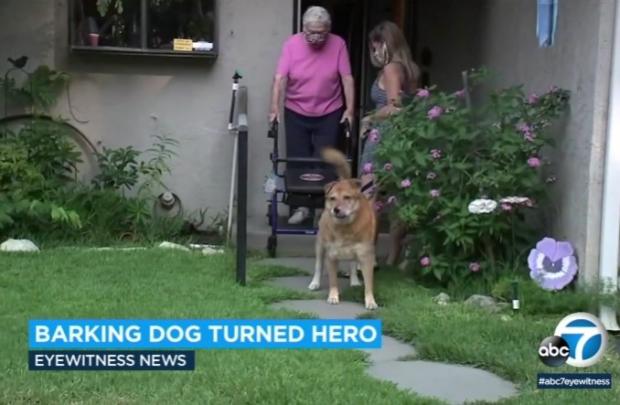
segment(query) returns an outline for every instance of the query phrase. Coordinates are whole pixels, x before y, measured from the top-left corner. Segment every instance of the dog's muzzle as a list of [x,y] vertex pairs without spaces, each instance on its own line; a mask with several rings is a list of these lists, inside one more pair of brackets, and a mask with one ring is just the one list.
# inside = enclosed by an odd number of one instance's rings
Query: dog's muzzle
[[336,207],[332,209],[332,215],[338,219],[344,219],[348,217],[348,214],[343,210],[337,207]]

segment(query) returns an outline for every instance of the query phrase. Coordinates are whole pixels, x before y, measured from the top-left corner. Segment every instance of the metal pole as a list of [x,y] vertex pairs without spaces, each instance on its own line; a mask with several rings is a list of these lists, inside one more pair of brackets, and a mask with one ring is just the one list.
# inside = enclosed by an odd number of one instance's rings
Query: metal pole
[[235,102],[236,104],[236,94],[239,87],[239,79],[243,78],[236,70],[232,78],[233,80],[232,89],[231,106],[230,104],[229,120],[228,129],[231,130],[234,128]]
[[232,221],[233,215],[234,195],[236,176],[237,158],[238,138],[238,134],[235,128],[235,113],[238,109],[236,105],[237,101],[236,95],[239,87],[239,79],[243,78],[236,70],[233,77],[231,104],[230,108],[229,117],[228,130],[233,131],[235,137],[233,150],[231,174],[231,184],[229,194],[229,199],[227,220],[226,237],[227,243],[229,243],[232,235]]
[[471,98],[469,84],[469,76],[467,71],[462,71],[463,91],[464,89],[465,101],[466,106],[469,110],[471,107]]
[[234,138],[233,155],[231,171],[231,182],[229,194],[228,212],[227,219],[227,229],[226,238],[228,244],[232,236],[232,226],[233,210],[235,193],[236,179],[237,160],[238,142],[238,134],[235,130]]
[[147,0],[141,0],[140,11],[140,28],[141,34],[140,43],[141,41],[140,47],[144,50],[148,48],[148,12],[147,8],[148,8]]
[[243,286],[246,284],[246,261],[247,239],[247,229],[246,225],[247,219],[247,183],[248,161],[248,137],[247,116],[242,112],[239,116],[238,151],[238,179],[237,183],[238,187],[237,192],[238,196],[237,211],[237,242],[236,247],[237,259],[236,278],[237,282]]

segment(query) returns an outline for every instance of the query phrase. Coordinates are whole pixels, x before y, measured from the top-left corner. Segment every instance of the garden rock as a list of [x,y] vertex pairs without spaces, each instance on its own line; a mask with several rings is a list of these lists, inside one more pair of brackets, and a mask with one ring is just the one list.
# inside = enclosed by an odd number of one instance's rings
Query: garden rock
[[443,293],[438,294],[437,296],[433,297],[433,302],[437,303],[439,305],[447,305],[450,301],[450,297],[448,294],[441,292]]
[[11,252],[39,252],[39,248],[31,241],[26,239],[8,239],[0,245],[0,251]]
[[89,248],[86,250],[106,251],[129,251],[142,250],[146,250],[146,247],[97,247],[93,248]]
[[500,312],[505,306],[496,302],[495,299],[489,296],[476,294],[469,297],[465,302],[466,305],[469,305],[483,309],[493,313]]
[[174,249],[176,249],[190,252],[190,249],[184,246],[175,243],[164,241],[166,242],[162,242],[159,246],[159,248]]
[[202,249],[201,252],[203,255],[207,255],[220,254],[224,253],[223,249],[216,248],[207,246]]

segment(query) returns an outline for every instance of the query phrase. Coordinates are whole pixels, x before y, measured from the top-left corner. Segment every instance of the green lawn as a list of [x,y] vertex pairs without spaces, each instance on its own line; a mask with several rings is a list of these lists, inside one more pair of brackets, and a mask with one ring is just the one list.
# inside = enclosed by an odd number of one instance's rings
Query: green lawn
[[278,269],[252,269],[254,277],[248,289],[234,284],[232,255],[204,257],[194,254],[158,250],[123,252],[103,252],[57,249],[34,255],[0,255],[0,403],[46,404],[51,403],[133,404],[152,403],[170,404],[187,403],[232,404],[409,403],[437,403],[430,401],[423,401],[365,375],[364,355],[360,352],[324,350],[284,351],[280,350],[214,351],[198,351],[195,372],[32,372],[27,370],[27,320],[35,318],[283,318],[294,314],[268,309],[269,301],[295,297],[290,292],[257,285],[261,278],[281,273]]
[[[365,375],[364,355],[356,351],[303,350],[299,351],[197,351],[196,371],[190,372],[31,372],[27,370],[27,320],[34,318],[286,318],[295,314],[268,309],[269,302],[302,296],[284,290],[262,286],[261,281],[268,277],[287,274],[286,269],[250,267],[251,281],[246,288],[234,284],[232,255],[205,257],[189,253],[157,250],[121,252],[98,252],[80,249],[53,249],[34,255],[0,255],[0,403],[167,403],[262,404],[374,403],[378,404],[435,403],[399,391],[390,384],[377,381]],[[377,272],[377,299],[382,307],[375,315],[384,319],[384,329],[394,336],[414,343],[423,358],[476,365],[495,372],[519,384],[522,395],[506,403],[522,404],[587,403],[616,403],[619,396],[620,358],[612,351],[603,362],[587,371],[611,372],[615,380],[613,390],[596,391],[592,390],[540,391],[535,388],[536,372],[584,371],[547,368],[539,362],[536,352],[541,340],[552,333],[556,323],[566,314],[518,315],[506,320],[456,304],[442,307],[431,302],[434,291],[427,290],[392,272]],[[361,302],[361,288],[344,295]]]

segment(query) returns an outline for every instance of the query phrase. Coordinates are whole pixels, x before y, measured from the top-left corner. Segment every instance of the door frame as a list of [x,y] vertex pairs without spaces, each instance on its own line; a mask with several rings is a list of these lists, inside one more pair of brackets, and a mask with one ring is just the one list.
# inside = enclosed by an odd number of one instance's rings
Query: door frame
[[[620,244],[620,187],[616,184],[620,176],[620,130],[620,5],[616,4],[615,11],[611,69],[608,106],[608,115],[603,182],[601,231],[600,238],[599,275],[599,282],[603,284],[604,292],[615,294],[618,290],[618,267],[619,261],[618,257]],[[619,331],[616,310],[602,305],[600,311],[600,318],[607,330]]]

